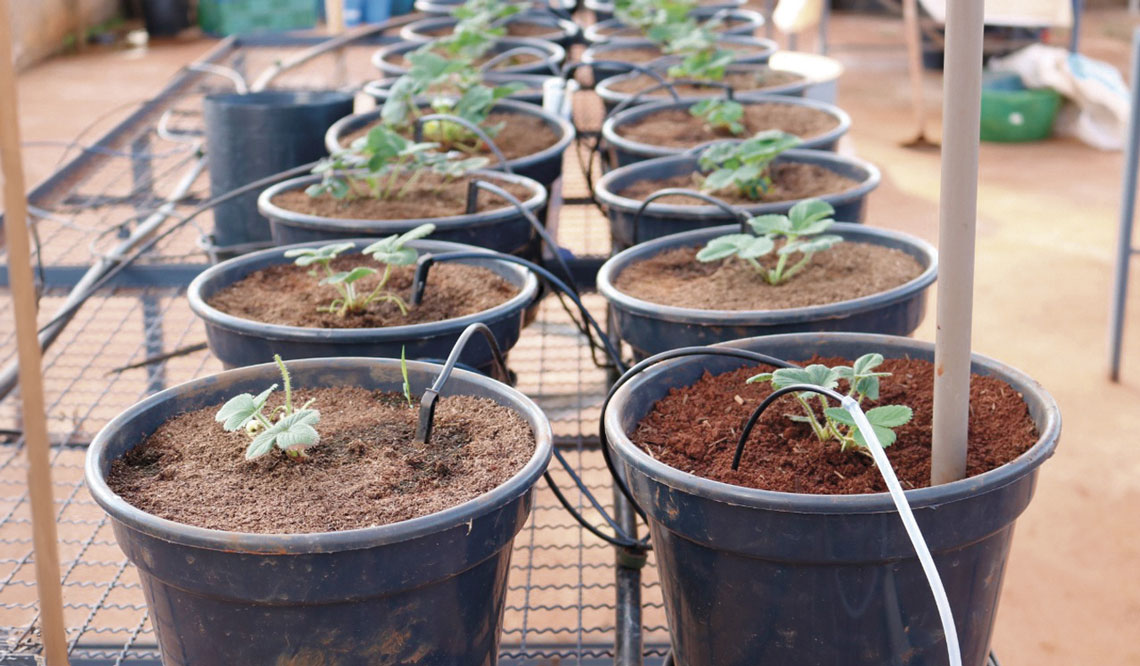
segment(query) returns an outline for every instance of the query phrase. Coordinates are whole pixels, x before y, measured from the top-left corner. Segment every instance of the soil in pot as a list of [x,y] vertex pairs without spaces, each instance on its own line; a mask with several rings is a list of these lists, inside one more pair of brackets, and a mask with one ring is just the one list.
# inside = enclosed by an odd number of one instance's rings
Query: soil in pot
[[[870,456],[853,451],[841,452],[835,440],[819,443],[808,425],[790,420],[786,415],[801,413],[793,395],[784,397],[766,411],[753,431],[738,470],[730,469],[740,431],[747,417],[772,390],[769,383],[746,384],[747,378],[773,368],[754,366],[716,375],[707,373],[692,386],[672,389],[639,424],[630,439],[659,461],[677,469],[709,479],[740,486],[786,492],[812,494],[850,494],[884,492],[886,488]],[[907,405],[915,412],[910,422],[895,429],[899,439],[885,450],[904,489],[929,486],[934,367],[930,361],[914,359],[887,359],[875,370],[893,373],[881,379],[879,401],[864,401],[864,409],[887,404]],[[974,476],[1011,461],[1031,447],[1038,439],[1037,429],[1020,394],[998,378],[974,375],[971,384],[967,475]],[[850,365],[851,359],[819,358],[803,359],[802,364]]]
[[[789,162],[781,162],[771,166],[771,187],[757,200],[750,199],[734,188],[720,190],[710,193],[731,205],[744,206],[767,202],[790,201],[818,197],[848,191],[858,186],[858,182],[816,164]],[[683,174],[664,179],[636,181],[618,193],[622,196],[641,201],[659,190],[669,188],[701,189],[702,177],[698,174]],[[679,195],[671,195],[654,200],[654,203],[692,205],[702,205],[696,199]]]
[[[502,129],[491,139],[508,160],[515,159],[536,154],[556,144],[560,136],[539,116],[517,113],[492,112],[484,125],[491,126],[502,123]],[[374,127],[380,123],[376,121],[340,138],[341,145],[349,145],[358,138],[365,136]],[[481,154],[489,157],[493,162],[488,166],[494,166],[497,160],[486,146],[482,146]],[[408,139],[414,138],[411,129],[402,133]],[[450,150],[453,146],[443,145],[442,148]]]
[[[540,56],[530,53],[519,53],[497,62],[492,69],[498,70],[515,66],[529,65],[543,60]],[[384,60],[398,67],[409,68],[410,64],[404,54],[390,54]],[[499,54],[493,51],[475,59],[473,65],[483,65]],[[433,51],[441,56],[450,57],[446,51],[441,49]],[[546,32],[550,32],[549,27]]]
[[[652,45],[643,45],[645,46],[619,47],[611,49],[606,49],[596,54],[595,58],[599,60],[625,62],[636,64],[644,64],[660,58],[665,55],[659,46]],[[718,45],[725,50],[740,53],[750,53],[759,50],[755,45],[731,42]]]
[[[790,281],[776,286],[768,284],[757,271],[743,261],[734,258],[708,263],[696,261],[699,246],[669,249],[649,259],[631,264],[616,277],[615,286],[621,292],[648,302],[685,308],[727,310],[776,310],[823,305],[883,292],[908,282],[921,274],[923,269],[914,258],[900,250],[867,243],[843,242],[814,255],[810,263]],[[757,260],[767,269],[775,266],[777,259],[774,252]]]
[[[326,388],[307,390],[301,387],[292,398],[298,405],[314,398],[312,407],[320,411],[320,442],[302,459],[290,459],[277,450],[251,462],[243,458],[249,438],[241,432],[225,432],[213,418],[221,404],[177,415],[113,465],[107,479],[111,489],[132,505],[154,515],[188,525],[221,530],[267,534],[325,532],[377,526],[427,515],[465,502],[502,484],[526,464],[536,445],[529,425],[515,412],[488,399],[465,396],[440,398],[429,447],[413,443],[418,414],[399,394],[356,388]],[[282,403],[284,393],[278,390],[270,399],[270,408]]]
[[[757,91],[772,87],[783,86],[802,81],[805,77],[794,72],[764,68],[741,72],[728,72],[721,82],[729,86],[735,91],[740,92]],[[656,80],[643,74],[638,76],[612,82],[611,89],[617,92],[631,95],[658,84]],[[680,96],[691,96],[708,95],[712,88],[706,86],[681,85],[674,87]],[[644,96],[652,98],[669,96],[667,90],[657,90]]]
[[[739,138],[726,130],[711,130],[703,119],[693,116],[688,109],[664,109],[641,117],[635,121],[621,124],[615,129],[618,135],[640,143],[670,148],[687,148],[718,139]],[[790,104],[763,103],[744,105],[744,116],[741,121],[746,129],[740,136],[751,136],[760,131],[769,130],[780,130],[804,139],[810,139],[824,134],[836,128],[840,122],[829,113],[810,107]]]
[[[375,220],[427,219],[467,214],[467,194],[470,177],[447,179],[435,173],[423,173],[402,197],[384,200],[363,196],[353,199],[337,199],[327,194],[311,197],[302,189],[283,191],[272,198],[272,203],[283,209],[298,213],[329,218]],[[480,189],[477,200],[477,213],[504,208],[508,206],[502,198]],[[532,198],[535,192],[519,183],[496,181],[496,183],[524,202]],[[402,176],[398,182],[406,182]]]
[[[506,24],[506,35],[512,37],[524,37],[541,38],[558,34],[558,28],[547,24],[534,23],[523,21],[511,21]],[[453,26],[445,26],[439,28],[417,31],[422,34],[433,37],[440,37],[452,34]]]
[[[620,25],[609,25],[599,30],[598,35],[608,37],[619,37],[633,39],[646,39],[645,34],[638,29]],[[724,32],[731,29],[738,28],[750,22],[749,20],[740,18],[729,18],[721,21],[722,27],[716,32]]]
[[[274,324],[315,328],[374,328],[436,322],[482,312],[509,300],[519,292],[514,285],[486,268],[447,261],[435,266],[425,289],[423,302],[417,306],[409,305],[407,315],[402,314],[393,302],[372,302],[364,311],[344,315],[318,311],[318,307],[327,306],[338,294],[332,286],[317,284],[318,279],[308,274],[310,270],[287,262],[258,270],[219,291],[207,301],[212,308],[243,319]],[[407,302],[410,298],[414,266],[394,266],[385,289],[394,292]],[[361,254],[337,257],[331,264],[334,271],[347,271],[356,266],[379,266]],[[356,283],[358,293],[370,293],[382,276],[382,268],[380,273],[363,278]]]

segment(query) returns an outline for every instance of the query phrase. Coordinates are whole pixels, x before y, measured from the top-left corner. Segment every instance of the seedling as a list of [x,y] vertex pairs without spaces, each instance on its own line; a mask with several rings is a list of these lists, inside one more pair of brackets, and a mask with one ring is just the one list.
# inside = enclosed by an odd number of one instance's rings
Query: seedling
[[[710,262],[736,256],[750,265],[772,286],[785,283],[805,268],[816,253],[829,249],[843,240],[841,236],[823,233],[833,225],[833,206],[819,199],[810,199],[796,203],[786,216],[773,214],[754,217],[749,220],[749,225],[755,234],[729,234],[711,239],[695,256],[700,262]],[[765,268],[757,259],[770,253],[782,238],[783,244],[777,252],[778,258],[774,268]],[[798,252],[803,256],[794,264],[788,267],[789,259]]]
[[[313,169],[313,173],[322,175],[322,181],[306,188],[307,194],[314,197],[327,194],[337,199],[350,200],[360,197],[368,197],[385,200],[402,198],[423,175],[430,171],[444,176],[444,180],[452,180],[487,164],[487,159],[480,157],[458,159],[450,154],[435,152],[439,144],[408,140],[388,126],[381,124],[371,129],[366,136],[358,138],[349,148],[339,151],[324,159]],[[401,186],[399,179],[401,175],[408,175]]]
[[227,401],[215,415],[216,421],[222,423],[223,429],[228,432],[243,430],[252,438],[245,452],[246,461],[259,458],[278,448],[291,458],[306,458],[305,451],[319,442],[319,434],[313,426],[320,421],[319,410],[311,409],[312,399],[298,409],[293,408],[291,379],[287,369],[280,356],[275,353],[274,360],[280,371],[284,385],[284,404],[276,408],[268,416],[264,412],[266,403],[278,385],[274,384],[256,396],[246,393],[234,397]]
[[[864,399],[875,400],[879,399],[880,379],[891,374],[874,370],[884,361],[882,354],[872,353],[861,356],[850,366],[827,367],[821,364],[813,364],[803,368],[782,368],[770,373],[760,373],[748,379],[748,383],[769,382],[774,390],[799,384],[804,384],[834,390],[838,389],[841,380],[847,383],[847,396],[855,398],[862,406]],[[853,450],[869,456],[868,444],[849,413],[843,408],[829,406],[825,397],[807,392],[799,392],[794,395],[803,413],[787,415],[791,420],[809,424],[813,433],[821,443],[834,439],[839,443],[841,451]],[[893,429],[909,422],[913,415],[911,408],[903,405],[882,405],[866,410],[865,414],[880,444],[885,448],[894,443],[897,437]],[[818,398],[822,414],[822,419],[810,401],[813,396]]]
[[345,271],[333,271],[331,263],[338,255],[354,246],[352,242],[336,243],[314,248],[299,248],[288,250],[284,253],[285,257],[294,259],[294,264],[300,267],[312,267],[309,274],[320,279],[319,284],[333,286],[340,295],[329,304],[318,307],[318,311],[335,313],[341,317],[364,311],[372,302],[393,302],[403,315],[407,315],[407,305],[398,294],[385,290],[393,266],[412,265],[419,256],[415,249],[405,245],[411,241],[426,237],[436,229],[433,224],[423,224],[403,234],[394,235],[375,242],[364,249],[363,253],[384,266],[383,274],[374,288],[366,294],[359,293],[356,283],[364,278],[379,273],[376,269],[365,266],[357,266]]
[[468,0],[451,10],[450,14],[460,22],[492,24],[500,22],[523,11],[526,7],[522,4],[513,3],[502,0]]
[[744,106],[732,100],[721,98],[709,98],[699,101],[690,108],[690,114],[703,120],[708,127],[714,131],[723,131],[735,135],[743,134],[745,128],[741,121],[744,114]]
[[403,382],[402,386],[405,399],[409,407],[413,407],[414,405],[409,378],[405,351],[406,353],[406,347],[402,346],[400,359],[401,363],[401,371]]
[[771,187],[770,165],[782,152],[799,144],[800,138],[779,130],[765,130],[744,141],[719,143],[709,146],[699,156],[699,165],[702,170],[711,172],[704,179],[702,191],[713,192],[734,186],[741,195],[753,200],[759,200]]

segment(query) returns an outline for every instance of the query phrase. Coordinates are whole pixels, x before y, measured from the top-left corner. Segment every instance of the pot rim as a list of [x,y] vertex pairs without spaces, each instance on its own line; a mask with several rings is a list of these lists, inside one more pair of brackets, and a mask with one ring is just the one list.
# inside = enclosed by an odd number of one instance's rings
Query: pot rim
[[[471,314],[438,321],[395,326],[364,328],[318,328],[261,322],[225,313],[208,304],[203,294],[206,285],[230,269],[248,264],[256,265],[269,256],[282,260],[269,265],[280,265],[292,262],[283,256],[287,250],[324,244],[319,242],[295,244],[271,248],[238,256],[209,267],[193,279],[187,288],[186,296],[192,311],[211,325],[269,340],[307,341],[326,343],[335,340],[348,344],[360,342],[375,342],[390,339],[411,339],[448,330],[462,330],[472,323],[494,319],[525,307],[534,301],[538,290],[538,280],[532,271],[519,265],[502,262],[503,269],[512,272],[522,280],[515,296],[493,307]],[[410,242],[411,246],[428,252],[477,251],[493,255],[492,251],[466,244],[422,239]],[[376,237],[328,241],[355,243],[354,251],[375,242]]]
[[[862,159],[819,150],[790,149],[781,153],[777,161],[825,163],[831,165],[841,164],[858,168],[868,174],[851,189],[815,197],[830,202],[845,202],[864,196],[877,187],[881,179],[881,173],[875,165]],[[650,159],[613,169],[599,179],[595,188],[595,195],[603,206],[633,214],[642,206],[642,201],[622,196],[611,190],[610,185],[614,180],[640,170],[648,171],[663,164],[686,160],[693,161],[693,171],[698,171],[696,163],[697,157],[688,153]],[[724,213],[718,207],[710,205],[671,204],[652,202],[645,210],[645,215],[666,215],[692,217],[723,217]],[[777,202],[764,202],[734,207],[747,212],[763,211],[800,200],[790,200]]]
[[613,284],[620,272],[637,261],[652,257],[666,250],[739,230],[737,224],[699,229],[666,236],[641,243],[622,251],[605,261],[597,276],[597,289],[615,308],[661,320],[702,325],[783,325],[846,316],[882,307],[908,298],[933,284],[937,276],[938,267],[937,250],[924,240],[906,233],[869,227],[861,224],[837,222],[828,230],[839,234],[852,241],[882,245],[874,240],[887,240],[908,246],[917,251],[919,264],[925,264],[919,275],[904,283],[887,290],[861,297],[813,306],[772,310],[706,310],[653,303],[622,292]]
[[[694,13],[711,16],[721,11],[726,11],[725,18],[729,20],[745,21],[755,28],[763,27],[765,23],[764,17],[761,13],[741,5],[730,7],[697,7],[690,16]],[[620,30],[630,28],[623,24],[616,17],[594,23],[584,28],[582,32],[584,38],[588,44],[593,44],[611,41],[642,39],[639,37],[610,37],[600,34],[601,30],[616,27]],[[723,34],[723,30],[718,32]]]
[[[641,119],[645,116],[658,111],[690,107],[700,102],[699,99],[682,97],[680,101],[653,101],[629,107],[616,114],[607,117],[601,129],[604,140],[628,152],[655,157],[680,154],[697,147],[683,148],[669,148],[641,142],[624,137],[617,132],[618,127]],[[810,108],[827,114],[838,122],[836,127],[823,134],[803,140],[798,149],[805,150],[835,142],[848,132],[852,123],[850,116],[838,106],[813,99],[773,95],[744,96],[736,101],[743,105],[772,104]]]
[[[457,367],[451,379],[460,378],[507,397],[507,406],[528,421],[535,439],[534,452],[526,464],[503,483],[471,500],[428,515],[379,526],[338,531],[297,534],[268,534],[225,531],[192,526],[156,516],[130,504],[110,489],[99,464],[101,455],[112,432],[128,427],[134,415],[181,394],[214,384],[222,377],[235,380],[276,375],[276,364],[268,363],[229,370],[188,381],[154,394],[136,403],[104,426],[89,445],[84,466],[86,482],[93,499],[116,521],[150,536],[189,547],[248,554],[295,555],[365,549],[408,540],[461,526],[475,516],[505,505],[532,486],[545,470],[551,455],[553,438],[549,422],[539,407],[525,395],[513,388],[484,376]],[[293,368],[312,366],[330,369],[368,365],[393,368],[398,374],[400,361],[396,359],[357,357],[289,360]],[[439,370],[441,366],[420,361],[407,361],[408,367],[426,371]]]
[[[539,106],[517,100],[499,99],[492,108],[492,113],[496,110],[505,110],[522,115],[537,116],[546,122],[557,127],[560,136],[554,144],[538,152],[507,160],[506,164],[513,169],[528,166],[535,163],[554,158],[564,153],[576,136],[575,128],[568,120],[558,115],[551,113]],[[343,148],[340,138],[347,126],[359,123],[364,124],[380,117],[381,108],[366,112],[353,114],[339,119],[328,128],[325,134],[326,149],[331,153]],[[494,172],[500,166],[493,154],[485,170]]]
[[[725,68],[728,73],[765,69],[793,74],[799,77],[796,81],[781,85],[754,90],[734,90],[734,97],[738,100],[759,96],[781,95],[786,96],[805,90],[816,82],[801,72],[794,70],[774,66],[768,63],[735,63]],[[595,91],[604,102],[615,105],[637,94],[622,92],[613,89],[613,85],[640,75],[640,72],[632,71],[600,80],[595,86]],[[679,95],[682,100],[698,100],[723,94],[718,88],[709,88],[709,95]],[[655,95],[644,98],[643,104],[658,101],[671,101],[670,97],[662,97]]]
[[[587,64],[595,62],[599,54],[609,50],[650,47],[656,47],[657,43],[647,38],[636,38],[638,39],[620,40],[594,43],[582,52],[581,62]],[[747,54],[748,58],[769,57],[779,50],[779,44],[774,40],[762,37],[728,34],[720,34],[716,41],[721,42],[744,44],[757,47],[757,52]],[[762,64],[735,60],[733,64]]]
[[[622,428],[618,417],[619,411],[640,384],[694,358],[690,357],[664,361],[632,379],[615,392],[602,419],[611,451],[620,458],[621,463],[629,465],[656,482],[683,492],[738,506],[800,514],[846,514],[897,513],[892,500],[887,492],[843,495],[815,495],[746,488],[689,474],[660,462],[634,445]],[[973,366],[1008,383],[1020,392],[1028,404],[1027,395],[1042,407],[1043,417],[1038,439],[1027,451],[1008,463],[978,475],[938,486],[903,491],[912,507],[933,507],[988,492],[1014,482],[1041,464],[1053,454],[1060,434],[1061,416],[1057,402],[1041,385],[1023,372],[984,355],[972,354]],[[750,338],[712,345],[716,347],[762,348],[763,342],[787,342],[820,343],[837,342],[858,343],[878,350],[890,359],[892,350],[932,352],[934,344],[896,336],[873,334],[829,332],[781,334]]]
[[[425,42],[404,40],[399,42],[383,46],[373,53],[371,60],[372,65],[383,73],[394,73],[398,69],[403,73],[407,72],[408,68],[387,61],[386,57],[393,54],[402,54],[423,46]],[[524,37],[503,37],[496,40],[496,44],[504,44],[511,48],[519,46],[527,46],[546,51],[548,55],[540,62],[549,63],[559,63],[564,61],[566,57],[566,51],[561,45],[544,39]],[[535,66],[533,62],[523,65],[509,66],[493,70],[501,72],[520,72]]]
[[[506,22],[529,22],[539,25],[546,25],[553,29],[549,32],[531,38],[549,41],[555,41],[559,39],[573,39],[581,32],[581,28],[575,23],[550,13],[530,10],[524,10],[523,12],[510,16]],[[452,16],[426,16],[404,26],[398,33],[403,40],[423,42],[430,41],[435,38],[417,31],[436,28],[458,23],[458,19]]]

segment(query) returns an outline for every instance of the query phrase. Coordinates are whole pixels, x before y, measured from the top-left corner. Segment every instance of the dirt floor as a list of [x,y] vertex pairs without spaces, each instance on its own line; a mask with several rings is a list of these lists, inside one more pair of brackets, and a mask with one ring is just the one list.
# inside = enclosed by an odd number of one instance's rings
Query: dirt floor
[[[1056,457],[1043,468],[1035,501],[1020,521],[1006,580],[994,647],[1005,664],[1043,666],[1083,664],[1140,665],[1140,646],[1130,632],[1140,625],[1140,538],[1134,511],[1140,503],[1140,439],[1134,422],[1140,414],[1140,274],[1133,279],[1122,383],[1109,383],[1106,372],[1106,333],[1121,181],[1122,154],[1097,151],[1073,140],[1056,139],[1030,145],[983,144],[981,156],[974,349],[1023,369],[1043,383],[1059,400],[1064,416],[1064,435]],[[869,224],[908,231],[935,242],[938,222],[939,151],[907,149],[899,145],[914,136],[900,21],[839,14],[832,24],[832,54],[846,66],[838,99],[855,123],[842,149],[876,163],[883,171],[883,183],[870,199]],[[121,105],[154,94],[168,76],[215,44],[205,39],[157,44],[145,50],[107,52],[53,59],[22,74],[20,100],[24,139],[28,141],[70,141],[96,118],[109,113],[90,137],[107,128]],[[1131,27],[1139,22],[1121,10],[1098,10],[1087,14],[1082,35],[1082,52],[1126,69]],[[62,148],[34,143],[26,150],[28,181],[33,184],[53,170]],[[928,134],[937,137],[941,112],[941,75],[928,72],[925,81],[932,119]],[[915,336],[933,340],[933,310]],[[1068,37],[1058,32],[1052,39],[1059,44]]]

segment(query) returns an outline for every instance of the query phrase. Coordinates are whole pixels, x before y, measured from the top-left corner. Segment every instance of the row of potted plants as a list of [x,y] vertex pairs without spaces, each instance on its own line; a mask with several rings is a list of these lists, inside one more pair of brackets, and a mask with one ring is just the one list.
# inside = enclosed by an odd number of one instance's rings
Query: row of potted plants
[[[204,270],[187,290],[192,310],[205,321],[211,351],[231,370],[159,392],[109,422],[89,448],[86,473],[93,497],[109,512],[120,545],[138,569],[165,663],[487,664],[497,655],[512,540],[529,515],[533,488],[552,456],[552,430],[541,409],[519,391],[487,377],[518,338],[540,293],[535,247],[541,214],[575,132],[571,124],[525,101],[529,89],[511,79],[528,67],[550,68],[565,56],[556,43],[578,27],[520,6],[489,2],[423,4],[453,15],[408,26],[405,44],[380,50],[374,62],[391,78],[368,89],[383,107],[336,122],[325,136],[330,155],[311,176],[281,182],[258,197],[279,245]],[[602,129],[611,168],[592,193],[608,211],[616,254],[600,269],[597,284],[613,311],[614,332],[639,360],[687,346],[712,345],[685,357],[651,357],[622,378],[603,409],[602,436],[618,485],[648,522],[661,576],[676,663],[692,666],[768,663],[941,664],[946,641],[915,555],[870,460],[868,435],[829,404],[796,392],[760,419],[755,441],[734,441],[750,414],[774,393],[797,385],[842,391],[861,406],[902,479],[955,611],[964,664],[981,666],[987,653],[1013,522],[1031,499],[1038,465],[1055,449],[1060,425],[1056,404],[1032,379],[993,360],[975,357],[970,479],[928,488],[931,346],[905,338],[919,325],[938,265],[933,247],[913,237],[860,225],[880,173],[870,164],[830,152],[851,123],[840,109],[791,97],[757,96],[735,84],[769,75],[762,64],[735,65],[721,57],[735,38],[706,34],[749,24],[748,14],[633,0],[619,3],[604,45],[638,50],[623,29],[644,33],[666,58],[661,67],[608,79],[696,81],[670,102],[634,104],[635,86]],[[499,140],[515,121],[550,131],[541,150],[516,153],[522,139]],[[519,60],[490,77],[475,69],[499,53]],[[436,263],[425,282],[425,257],[461,251],[463,259]],[[459,357],[479,372],[451,369]]]

